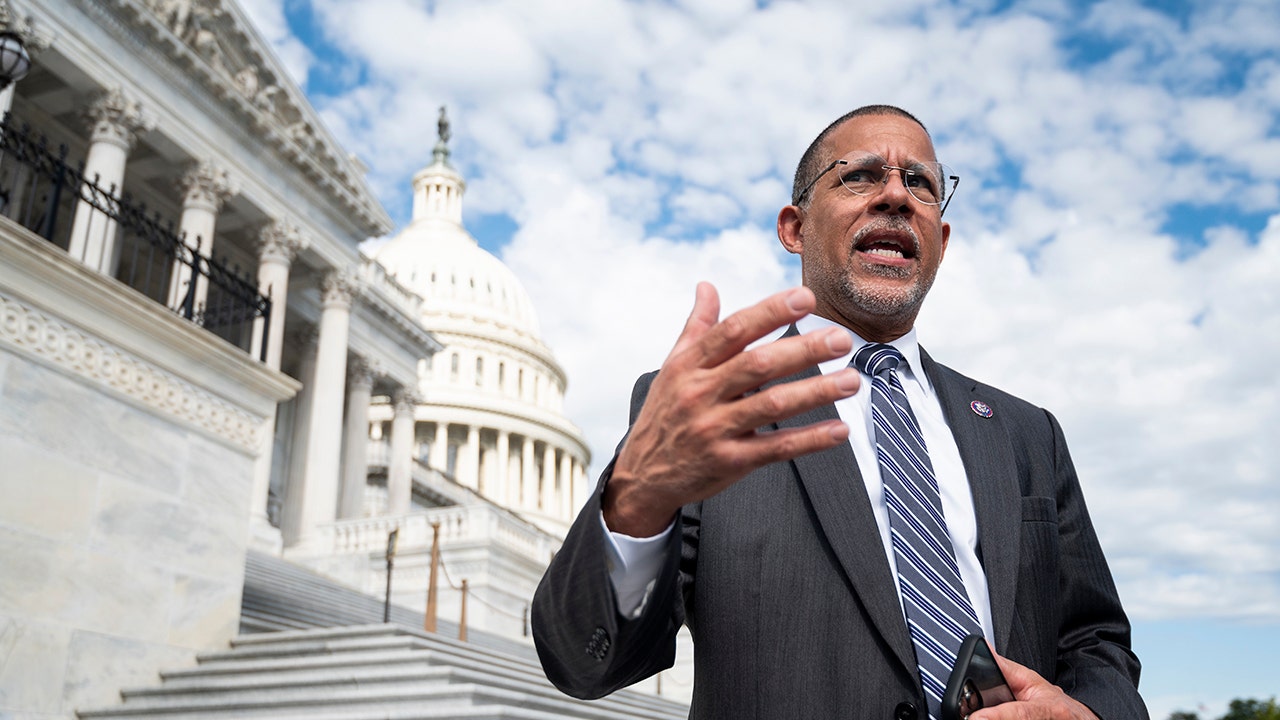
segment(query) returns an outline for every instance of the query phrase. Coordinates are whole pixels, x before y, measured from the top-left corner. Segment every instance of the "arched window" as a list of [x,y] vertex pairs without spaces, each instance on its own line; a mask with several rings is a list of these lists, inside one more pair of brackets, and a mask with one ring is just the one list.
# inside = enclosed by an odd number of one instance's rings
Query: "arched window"
[[483,378],[484,366],[483,357],[477,357],[475,364],[475,385],[480,388],[483,384]]
[[460,361],[458,353],[455,352],[451,354],[450,365],[450,380],[455,382],[458,380]]

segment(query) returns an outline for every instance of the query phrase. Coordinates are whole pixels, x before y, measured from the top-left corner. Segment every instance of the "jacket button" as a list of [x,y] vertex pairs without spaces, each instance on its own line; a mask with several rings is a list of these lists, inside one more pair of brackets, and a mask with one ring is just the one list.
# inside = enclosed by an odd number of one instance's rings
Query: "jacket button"
[[594,631],[585,648],[587,655],[599,661],[603,660],[611,645],[611,641],[608,632],[602,627],[597,627]]
[[909,702],[901,702],[895,707],[893,716],[895,720],[919,720],[916,706]]

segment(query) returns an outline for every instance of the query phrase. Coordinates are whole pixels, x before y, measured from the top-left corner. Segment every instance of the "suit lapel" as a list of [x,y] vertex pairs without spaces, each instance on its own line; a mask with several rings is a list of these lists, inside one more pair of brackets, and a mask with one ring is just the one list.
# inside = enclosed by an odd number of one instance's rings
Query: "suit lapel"
[[[993,397],[981,397],[976,383],[937,363],[921,348],[923,369],[934,387],[958,448],[968,479],[974,503],[978,530],[978,551],[987,579],[997,652],[1006,651],[1012,626],[1019,554],[1019,528],[1021,520],[1020,492],[1015,463],[1000,408]],[[994,412],[990,418],[979,415],[970,405],[975,401],[987,403]]]
[[[793,460],[800,481],[813,507],[821,532],[827,539],[850,584],[861,599],[872,621],[905,669],[914,676],[916,669],[913,647],[895,589],[896,580],[891,571],[855,456],[849,444],[843,443],[827,451],[801,456]],[[828,404],[778,423],[778,428],[796,428],[840,417],[833,405]],[[810,368],[776,382],[791,382],[819,375],[818,367]],[[796,334],[794,325],[787,335]]]

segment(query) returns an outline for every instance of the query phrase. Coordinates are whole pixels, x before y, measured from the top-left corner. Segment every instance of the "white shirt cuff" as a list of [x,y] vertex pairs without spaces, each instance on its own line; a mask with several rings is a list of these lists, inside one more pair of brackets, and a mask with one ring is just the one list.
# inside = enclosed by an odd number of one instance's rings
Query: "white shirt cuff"
[[601,512],[600,521],[605,533],[606,562],[615,592],[618,610],[624,617],[634,619],[641,614],[654,587],[664,559],[664,542],[674,530],[675,520],[663,531],[657,535],[646,538],[637,538],[609,530]]

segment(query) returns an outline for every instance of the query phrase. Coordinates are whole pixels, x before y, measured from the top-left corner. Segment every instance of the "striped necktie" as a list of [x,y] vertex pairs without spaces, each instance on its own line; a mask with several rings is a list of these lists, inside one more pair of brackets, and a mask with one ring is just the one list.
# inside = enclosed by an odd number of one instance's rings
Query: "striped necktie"
[[981,632],[980,624],[964,588],[947,529],[938,486],[920,429],[895,369],[906,362],[900,352],[890,345],[871,343],[857,350],[852,362],[860,371],[872,377],[872,414],[881,479],[889,518],[891,540],[905,614],[932,720],[940,717],[941,698],[962,641],[968,634]]

